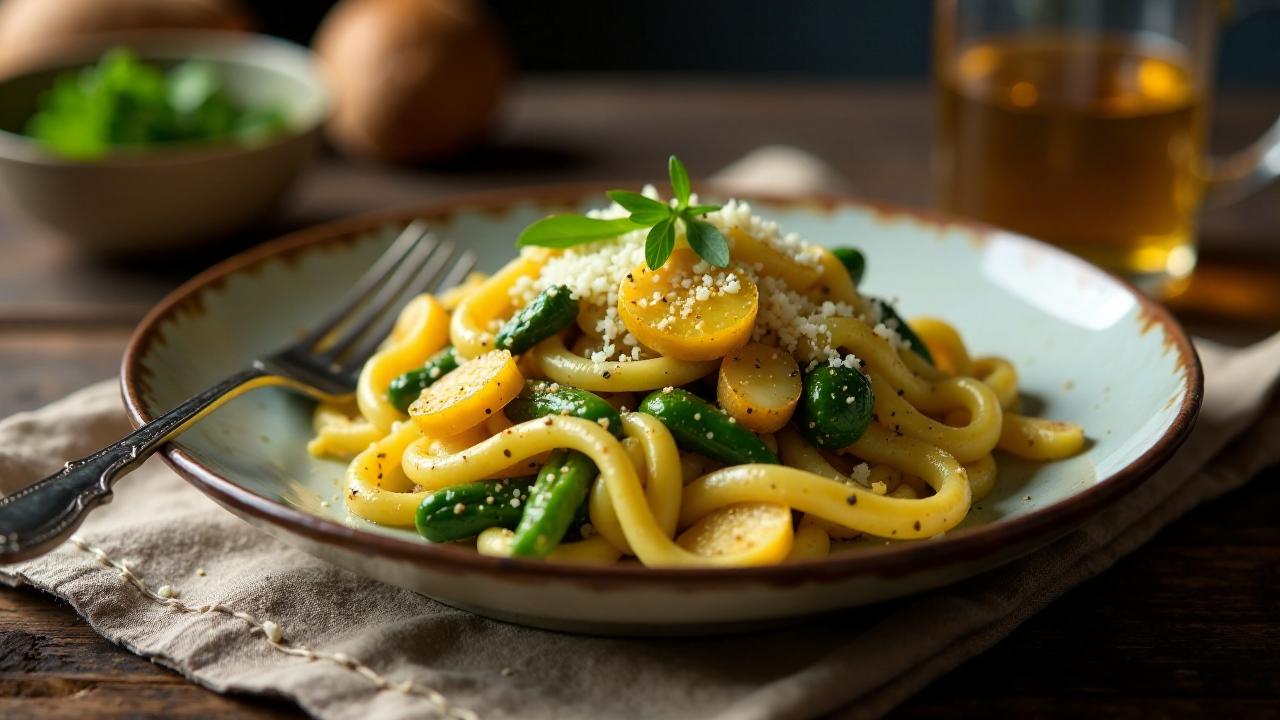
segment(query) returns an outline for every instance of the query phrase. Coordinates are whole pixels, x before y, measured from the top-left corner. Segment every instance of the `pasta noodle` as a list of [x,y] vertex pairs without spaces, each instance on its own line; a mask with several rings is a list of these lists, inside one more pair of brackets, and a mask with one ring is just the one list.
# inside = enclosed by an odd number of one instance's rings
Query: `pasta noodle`
[[[733,566],[823,558],[834,543],[861,537],[922,541],[954,528],[999,481],[996,451],[1043,462],[1079,453],[1085,436],[1080,426],[1021,415],[1017,369],[1002,357],[972,357],[956,329],[937,317],[902,322],[885,302],[863,296],[841,255],[782,234],[777,226],[752,215],[747,204],[731,202],[703,217],[729,239],[732,255],[728,268],[713,267],[679,244],[668,263],[655,271],[645,267],[644,229],[564,249],[527,248],[491,278],[473,274],[460,290],[413,299],[362,372],[353,403],[322,403],[315,410],[312,454],[349,460],[342,494],[351,513],[373,522],[471,542],[481,554],[536,556],[553,561],[606,564],[631,556],[650,567]],[[440,376],[422,376],[423,363],[450,345],[459,367]],[[413,395],[398,403],[388,389],[394,380],[410,387]],[[616,204],[597,217],[623,217]],[[711,399],[731,390],[733,404]]]

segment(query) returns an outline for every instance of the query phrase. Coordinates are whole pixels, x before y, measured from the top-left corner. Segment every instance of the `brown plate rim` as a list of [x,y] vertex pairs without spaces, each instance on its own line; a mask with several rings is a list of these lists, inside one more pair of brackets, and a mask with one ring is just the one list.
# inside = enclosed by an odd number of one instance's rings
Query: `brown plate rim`
[[[500,573],[504,578],[536,582],[571,581],[603,589],[648,587],[676,581],[686,588],[748,582],[781,585],[834,581],[860,575],[895,577],[955,563],[970,562],[1066,532],[1142,482],[1174,454],[1193,427],[1203,396],[1203,369],[1189,337],[1166,309],[1120,278],[1109,276],[1135,298],[1151,325],[1159,325],[1179,355],[1186,393],[1173,423],[1155,443],[1131,463],[1070,498],[1006,521],[963,529],[936,541],[871,548],[834,557],[766,567],[699,569],[646,568],[638,565],[590,566],[488,557],[463,548],[423,543],[349,527],[259,495],[218,474],[178,445],[168,444],[160,450],[165,461],[193,485],[224,506],[316,541],[445,572]],[[224,278],[271,259],[350,238],[356,234],[417,217],[444,218],[462,211],[502,212],[519,202],[556,206],[578,202],[611,187],[630,187],[637,183],[592,182],[524,187],[453,195],[417,206],[372,212],[299,230],[242,252],[198,274],[165,297],[143,319],[131,337],[121,363],[122,394],[129,418],[135,427],[153,420],[142,399],[142,360],[163,322],[181,307]],[[853,206],[942,228],[949,226],[968,230],[980,239],[1005,230],[941,213],[835,194],[811,193],[799,196],[738,193],[743,199],[783,207],[810,206],[826,211]],[[1014,234],[1018,241],[1048,247],[1037,240]],[[727,194],[708,183],[709,194]]]

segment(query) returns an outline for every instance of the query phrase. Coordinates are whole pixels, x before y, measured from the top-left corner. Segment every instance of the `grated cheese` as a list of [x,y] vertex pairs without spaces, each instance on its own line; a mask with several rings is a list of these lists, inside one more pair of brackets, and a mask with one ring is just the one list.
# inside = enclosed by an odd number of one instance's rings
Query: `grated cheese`
[[864,486],[869,483],[870,475],[870,468],[868,464],[864,462],[854,466],[849,473],[849,477],[856,482]]
[[[658,292],[638,301],[647,307],[664,302],[672,304],[671,313],[657,323],[660,329],[695,316],[697,304],[722,294],[741,293],[745,277],[759,287],[759,311],[751,340],[769,342],[793,354],[802,342],[818,349],[818,359],[808,367],[810,371],[824,360],[832,365],[861,369],[860,359],[831,347],[831,334],[824,318],[857,316],[851,305],[829,301],[817,302],[793,290],[784,280],[762,274],[765,267],[759,263],[733,263],[723,270],[699,261],[690,272],[672,279],[675,287],[665,295]],[[617,310],[619,286],[635,268],[645,265],[644,248],[647,227],[610,240],[583,244],[553,253],[537,276],[521,278],[511,288],[511,298],[518,307],[526,304],[548,287],[563,285],[585,306],[592,306],[598,319],[593,329],[602,339],[587,356],[592,362],[631,361],[645,358],[645,350],[624,325]],[[796,233],[783,233],[777,222],[754,215],[749,202],[729,200],[717,211],[709,213],[703,218],[729,236],[730,229],[745,233],[800,264],[822,269],[822,249],[806,242]],[[627,217],[628,211],[616,204],[587,212],[588,217],[603,219]],[[654,187],[644,186],[642,195],[660,200]],[[681,233],[676,242],[685,240]]]

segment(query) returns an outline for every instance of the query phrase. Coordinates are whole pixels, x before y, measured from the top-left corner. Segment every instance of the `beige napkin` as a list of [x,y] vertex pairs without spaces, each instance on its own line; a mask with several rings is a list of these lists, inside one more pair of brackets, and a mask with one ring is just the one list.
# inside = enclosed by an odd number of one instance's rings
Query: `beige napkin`
[[[93,514],[73,542],[36,561],[0,569],[0,579],[36,586],[68,600],[101,635],[213,689],[287,697],[317,717],[337,719],[448,717],[517,718],[800,718],[830,713],[849,718],[878,717],[936,677],[995,643],[1026,618],[1070,588],[1104,569],[1192,507],[1246,482],[1257,471],[1280,460],[1280,401],[1273,392],[1280,370],[1280,335],[1236,352],[1207,342],[1198,343],[1207,377],[1204,408],[1192,438],[1168,465],[1131,495],[1055,544],[994,572],[945,589],[789,629],[737,637],[655,640],[592,638],[545,632],[489,621],[324,564],[238,521],[154,460],[118,484],[115,502]],[[38,411],[0,421],[0,492],[10,492],[127,431],[114,382],[103,382]]]

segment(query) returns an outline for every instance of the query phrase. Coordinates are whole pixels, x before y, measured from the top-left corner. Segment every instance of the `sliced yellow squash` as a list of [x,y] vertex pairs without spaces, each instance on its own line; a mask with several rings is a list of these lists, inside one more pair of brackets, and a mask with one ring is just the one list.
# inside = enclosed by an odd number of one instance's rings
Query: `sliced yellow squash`
[[793,546],[793,535],[791,511],[788,507],[772,503],[740,503],[717,509],[699,520],[677,538],[677,544],[690,552],[707,557],[733,557],[734,564],[743,566],[776,564],[787,558]]
[[851,540],[860,537],[862,532],[813,516],[806,515],[803,522],[821,529],[827,534],[829,539],[840,541]]
[[831,539],[824,526],[814,522],[814,519],[806,515],[800,522],[795,531],[792,548],[787,558],[788,561],[822,558],[826,557],[830,554]]
[[[749,341],[758,311],[758,292],[754,283],[740,273],[712,268],[707,273],[695,274],[692,269],[701,261],[692,250],[676,249],[663,267],[653,272],[643,265],[633,270],[621,283],[619,294],[619,313],[627,329],[644,345],[667,357],[679,360],[700,361],[718,359]],[[702,276],[726,277],[732,273],[735,282],[705,285]]]
[[465,450],[491,437],[483,423],[456,434],[444,437],[428,438],[426,445],[426,452],[430,455],[437,457],[452,455]]
[[488,352],[466,362],[424,390],[421,396],[409,408],[410,415],[424,434],[429,437],[444,437],[453,436],[483,423],[518,395],[525,381],[509,351],[501,350]]
[[741,424],[758,433],[772,433],[785,426],[792,416],[802,391],[802,384],[798,366],[792,354],[775,347],[759,343],[751,343],[725,356],[721,364],[717,389],[717,399],[720,406]]
[[740,228],[732,228],[728,234],[733,262],[746,266],[761,265],[760,273],[783,280],[794,290],[803,291],[818,281],[822,273],[822,269],[812,264],[803,264],[790,255],[755,237]]

